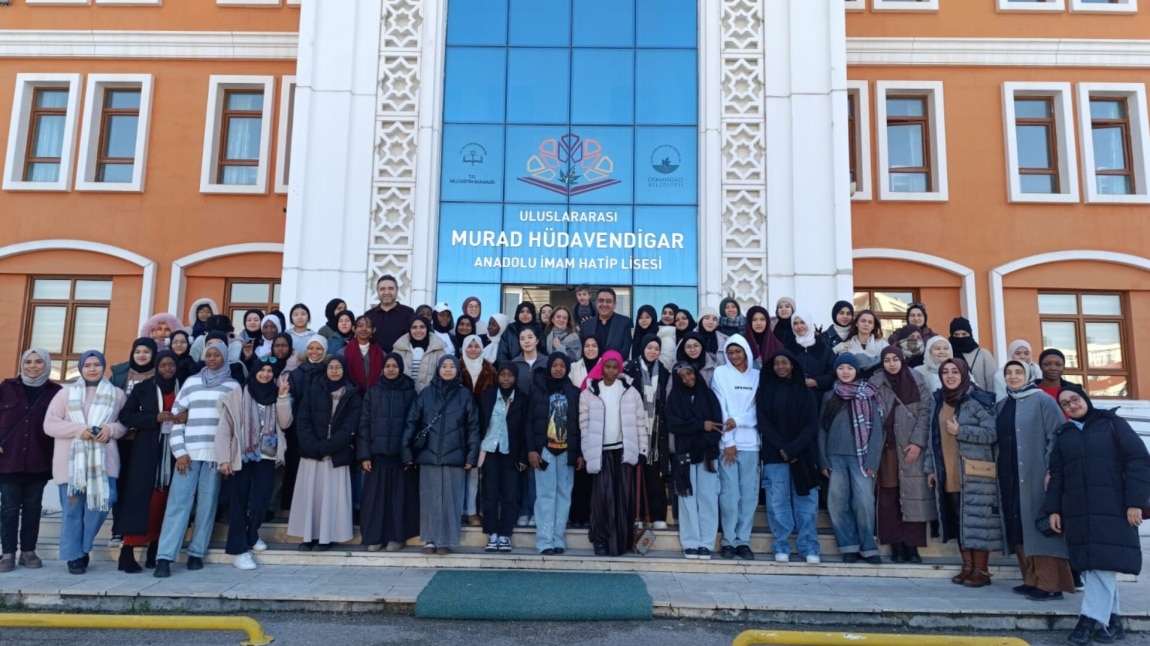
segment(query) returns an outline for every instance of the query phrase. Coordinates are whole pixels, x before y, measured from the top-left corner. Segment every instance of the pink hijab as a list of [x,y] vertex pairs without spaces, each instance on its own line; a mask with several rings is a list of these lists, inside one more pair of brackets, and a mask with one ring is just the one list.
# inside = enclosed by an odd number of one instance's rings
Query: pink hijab
[[603,365],[610,359],[615,359],[618,363],[621,373],[624,366],[624,362],[620,352],[613,350],[609,350],[602,355],[599,361],[588,374],[584,382],[584,389],[587,384],[594,380],[600,380],[603,378],[602,369]]

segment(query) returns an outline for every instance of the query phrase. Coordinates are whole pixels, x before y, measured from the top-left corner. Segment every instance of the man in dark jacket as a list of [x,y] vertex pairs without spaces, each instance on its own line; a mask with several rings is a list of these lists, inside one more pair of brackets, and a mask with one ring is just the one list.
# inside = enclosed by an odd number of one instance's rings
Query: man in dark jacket
[[374,323],[374,333],[372,339],[385,353],[392,351],[395,341],[408,332],[408,328],[414,315],[414,311],[409,307],[398,302],[398,286],[397,279],[390,275],[383,275],[377,282],[377,295],[380,301],[378,306],[369,310],[364,314]]
[[497,367],[497,388],[488,389],[484,394],[479,409],[480,427],[483,438],[480,444],[479,464],[483,479],[483,531],[489,535],[486,551],[511,552],[512,548],[510,540],[519,507],[520,473],[526,471],[525,432],[528,414],[528,396],[516,388],[517,367],[509,362],[500,362]]
[[585,469],[581,450],[578,417],[580,391],[568,378],[569,362],[564,352],[555,352],[548,357],[546,372],[539,381],[531,406],[526,436],[527,459],[534,477],[536,492],[534,511],[536,522],[536,547],[542,555],[561,554],[565,551],[565,532],[571,504],[571,497],[575,471]]
[[609,350],[615,350],[622,356],[629,356],[632,343],[632,331],[633,324],[630,318],[615,311],[617,300],[614,290],[610,288],[601,288],[596,298],[596,306],[598,317],[580,323],[580,332],[581,338],[594,337],[598,340],[601,354]]

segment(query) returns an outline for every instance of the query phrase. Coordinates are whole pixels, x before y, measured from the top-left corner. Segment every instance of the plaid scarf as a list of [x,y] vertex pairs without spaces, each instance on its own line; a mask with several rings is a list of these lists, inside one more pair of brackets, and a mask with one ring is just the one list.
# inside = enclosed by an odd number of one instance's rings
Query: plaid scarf
[[[105,463],[107,447],[94,440],[72,440],[70,454],[68,495],[86,494],[86,508],[95,511],[108,512],[111,500],[111,489]],[[116,389],[107,379],[103,379],[97,384],[87,415],[83,409],[88,385],[80,378],[69,387],[68,412],[70,420],[87,428],[98,427],[108,423],[115,413]]]
[[869,383],[857,380],[848,384],[837,380],[834,386],[835,395],[845,401],[849,402],[851,424],[854,436],[857,457],[860,468],[865,471],[865,464],[872,431],[872,408],[877,411],[880,418],[883,414],[882,400],[878,398],[877,390]]

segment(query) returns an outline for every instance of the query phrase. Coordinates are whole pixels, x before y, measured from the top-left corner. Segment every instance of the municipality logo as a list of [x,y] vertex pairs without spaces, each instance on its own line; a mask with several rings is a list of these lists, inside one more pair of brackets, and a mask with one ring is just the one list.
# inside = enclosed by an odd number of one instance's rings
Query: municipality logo
[[526,169],[530,176],[517,178],[521,181],[562,195],[571,196],[593,191],[620,183],[620,180],[610,178],[614,171],[614,161],[604,151],[600,143],[594,139],[584,139],[573,132],[557,138],[549,138],[540,143],[538,151],[527,160]]
[[652,169],[661,174],[668,175],[675,172],[681,166],[681,154],[677,148],[668,144],[657,146],[651,153],[650,161]]

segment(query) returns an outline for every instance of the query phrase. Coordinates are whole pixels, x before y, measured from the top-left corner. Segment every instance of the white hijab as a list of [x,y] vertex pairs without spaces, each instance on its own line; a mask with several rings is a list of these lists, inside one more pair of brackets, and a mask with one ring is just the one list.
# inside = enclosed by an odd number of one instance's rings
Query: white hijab
[[490,318],[494,319],[499,327],[499,331],[496,335],[489,337],[489,344],[484,349],[482,357],[489,362],[494,364],[497,358],[501,337],[508,327],[510,320],[507,316],[501,313],[496,313]]
[[795,319],[799,319],[806,323],[808,330],[806,334],[801,336],[796,333],[795,336],[797,344],[804,348],[808,348],[814,345],[816,338],[812,323],[812,319],[808,316],[806,312],[795,311],[792,315],[791,320],[792,330],[794,326]]
[[461,344],[461,349],[459,357],[463,364],[465,369],[470,376],[472,385],[476,385],[482,370],[484,359],[482,353],[477,359],[472,359],[468,357],[466,350],[472,342],[478,344],[482,350],[484,345],[477,334],[471,334],[465,338]]

